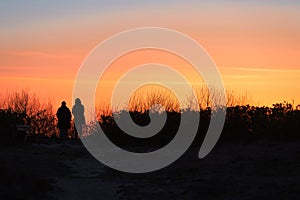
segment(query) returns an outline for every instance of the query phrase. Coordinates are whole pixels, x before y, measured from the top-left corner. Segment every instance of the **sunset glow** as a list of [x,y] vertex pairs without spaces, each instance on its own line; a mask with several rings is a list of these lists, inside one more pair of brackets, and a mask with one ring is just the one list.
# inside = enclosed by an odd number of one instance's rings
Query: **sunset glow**
[[[38,2],[29,0],[24,2],[6,1],[0,1],[0,22],[1,26],[0,39],[0,91],[4,92],[25,89],[35,93],[42,98],[53,98],[57,107],[63,99],[71,105],[73,85],[77,72],[85,58],[94,47],[112,35],[125,30],[140,27],[150,26],[170,28],[186,34],[194,39],[203,46],[219,68],[227,90],[233,91],[237,95],[250,94],[253,104],[260,105],[270,105],[277,102],[288,101],[300,105],[300,59],[300,4],[290,1],[283,2],[279,1],[251,1],[242,3],[238,1],[212,1],[212,3],[202,3],[195,1],[188,3],[177,1],[154,1],[147,3],[132,0],[130,4],[120,3],[111,3],[107,1],[93,2],[88,6],[83,6],[79,2],[67,1],[63,3],[54,1]],[[97,97],[104,99],[109,99],[114,83],[131,67],[146,63],[157,62],[175,67],[195,82],[202,77],[195,76],[193,72],[182,59],[168,53],[148,50],[148,51],[130,53],[115,61],[103,78],[108,84],[97,89]]]

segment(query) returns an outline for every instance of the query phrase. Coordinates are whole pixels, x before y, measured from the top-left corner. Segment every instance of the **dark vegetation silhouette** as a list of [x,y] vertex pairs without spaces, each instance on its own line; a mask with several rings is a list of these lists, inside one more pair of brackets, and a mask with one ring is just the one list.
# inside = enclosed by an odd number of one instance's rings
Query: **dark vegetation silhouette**
[[[289,103],[286,102],[275,104],[271,107],[262,107],[246,105],[244,106],[236,106],[227,108],[227,112],[225,124],[219,142],[244,142],[242,143],[252,142],[258,140],[289,140],[300,139],[299,129],[300,131],[300,112],[299,107],[294,107]],[[116,144],[125,148],[133,146],[153,146],[159,148],[169,143],[176,134],[179,126],[181,113],[173,111],[167,111],[167,120],[165,125],[159,133],[147,139],[142,139],[130,136],[119,129],[115,122],[113,117],[105,115],[100,116],[100,124],[106,135],[109,138]],[[195,146],[199,147],[201,144],[206,134],[213,111],[209,108],[200,110],[200,119],[198,132],[193,144]],[[148,110],[143,112],[130,111],[130,114],[135,122],[140,125],[145,125],[149,123]],[[128,111],[121,111],[118,117],[122,117],[123,113]],[[186,110],[185,112],[194,112],[196,111]]]
[[57,132],[56,127],[57,121],[53,111],[53,104],[51,100],[43,101],[36,97],[36,95],[24,90],[20,91],[12,92],[4,94],[1,94],[0,107],[0,143],[5,144],[12,144],[12,135],[14,131],[16,124],[23,124],[30,125],[33,133],[37,135],[41,135],[47,137],[55,136]]
[[[287,102],[273,104],[271,107],[263,106],[239,105],[234,105],[235,100],[231,97],[228,101],[227,114],[224,128],[219,142],[249,142],[260,139],[277,140],[292,140],[300,138],[300,107]],[[135,138],[124,133],[116,124],[109,106],[102,105],[102,109],[97,111],[97,122],[90,122],[87,126],[87,133],[93,129],[93,123],[99,123],[107,136],[116,144],[126,148],[132,146],[150,146],[159,148],[169,143],[175,135],[179,127],[181,114],[185,112],[199,112],[188,107],[180,112],[176,103],[170,101],[168,94],[165,95],[157,91],[149,94],[150,99],[133,96],[134,101],[130,101],[128,108],[133,121],[139,125],[144,126],[150,123],[149,113],[150,105],[159,103],[164,106],[167,114],[167,119],[166,123],[160,132],[152,137],[144,139]],[[13,144],[12,137],[13,129],[15,124],[26,124],[31,126],[33,133],[43,136],[46,138],[57,137],[59,132],[57,128],[57,119],[53,111],[53,105],[50,101],[43,102],[34,95],[27,91],[14,92],[1,96],[0,107],[0,131],[2,144]],[[203,98],[200,106],[200,117],[199,128],[196,139],[194,141],[194,145],[200,145],[206,133],[207,128],[214,111],[210,106],[209,102]],[[118,117],[121,117],[127,110],[122,110],[118,111]],[[160,110],[156,110],[156,114],[160,115]]]

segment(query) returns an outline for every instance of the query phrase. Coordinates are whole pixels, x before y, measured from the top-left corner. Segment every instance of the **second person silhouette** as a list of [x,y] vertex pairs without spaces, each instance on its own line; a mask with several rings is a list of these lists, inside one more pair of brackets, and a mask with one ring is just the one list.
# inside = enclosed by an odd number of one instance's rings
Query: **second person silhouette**
[[72,109],[72,112],[74,116],[74,121],[75,137],[76,139],[80,137],[82,135],[83,127],[86,123],[84,113],[84,106],[82,104],[80,99],[78,98],[75,99],[75,104]]

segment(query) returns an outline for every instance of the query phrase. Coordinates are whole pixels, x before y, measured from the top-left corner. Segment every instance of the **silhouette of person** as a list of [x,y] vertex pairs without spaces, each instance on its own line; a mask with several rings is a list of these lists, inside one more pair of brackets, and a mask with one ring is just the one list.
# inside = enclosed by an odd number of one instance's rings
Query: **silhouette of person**
[[78,138],[78,136],[82,135],[82,129],[86,122],[85,120],[84,111],[84,106],[82,104],[80,99],[78,98],[75,99],[75,104],[72,109],[72,112],[74,116],[75,133],[75,138]]
[[69,109],[66,105],[66,102],[64,101],[62,101],[61,106],[62,107],[58,108],[56,115],[58,119],[58,123],[57,126],[60,131],[60,138],[66,138],[67,136],[68,129],[70,129],[71,125],[71,113]]

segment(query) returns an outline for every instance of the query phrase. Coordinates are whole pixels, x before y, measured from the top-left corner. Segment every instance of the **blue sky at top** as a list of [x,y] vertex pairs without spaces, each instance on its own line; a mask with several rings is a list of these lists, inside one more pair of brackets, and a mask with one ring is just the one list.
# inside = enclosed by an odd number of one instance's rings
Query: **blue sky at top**
[[193,8],[196,5],[217,4],[221,6],[225,4],[228,5],[232,4],[234,5],[265,6],[293,6],[300,5],[300,1],[294,0],[266,0],[262,1],[256,0],[252,1],[248,0],[247,1],[235,0],[221,0],[203,1],[191,0],[187,1],[177,0],[153,0],[149,1],[129,0],[88,0],[84,1],[76,0],[43,0],[39,1],[35,0],[27,0],[23,1],[17,0],[0,0],[0,22],[1,28],[9,27],[36,20],[37,19],[45,19],[50,18],[74,16],[88,14],[94,12],[106,12],[130,9],[132,8],[147,9],[148,6],[154,6],[158,9],[165,6],[180,4],[185,5],[192,4]]

